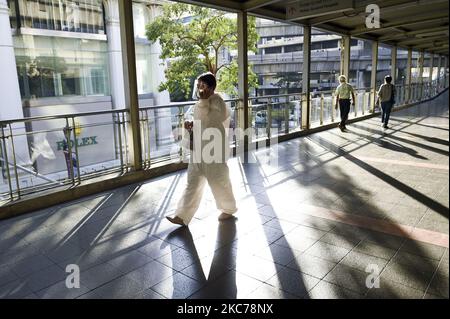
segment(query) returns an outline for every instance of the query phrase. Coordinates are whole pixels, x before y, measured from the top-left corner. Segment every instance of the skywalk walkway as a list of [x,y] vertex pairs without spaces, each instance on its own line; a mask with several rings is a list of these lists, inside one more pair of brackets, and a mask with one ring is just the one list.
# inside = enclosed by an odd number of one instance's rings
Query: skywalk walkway
[[[383,131],[378,117],[350,124],[346,133],[333,129],[281,143],[270,148],[253,151],[251,155],[256,163],[243,163],[237,158],[230,159],[229,164],[239,209],[235,219],[218,223],[212,195],[207,191],[200,208],[189,228],[178,228],[166,221],[165,216],[172,214],[185,183],[186,171],[174,173],[140,184],[136,184],[0,222],[0,298],[271,298],[449,298],[449,108],[447,91],[435,100],[393,113],[388,130]],[[77,265],[80,270],[80,287],[69,289],[66,284],[68,265]]]

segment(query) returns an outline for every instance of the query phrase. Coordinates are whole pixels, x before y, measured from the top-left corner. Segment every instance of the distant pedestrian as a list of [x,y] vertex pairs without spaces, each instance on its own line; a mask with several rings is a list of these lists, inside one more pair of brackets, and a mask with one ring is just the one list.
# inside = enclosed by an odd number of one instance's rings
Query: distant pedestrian
[[[353,87],[347,83],[347,79],[343,74],[339,78],[340,85],[336,88],[336,102],[335,109],[337,110],[339,104],[341,120],[339,127],[342,132],[344,132],[346,128],[346,123],[350,109],[351,104],[355,105],[355,96]],[[352,103],[350,100],[350,94],[352,97]]]
[[391,111],[393,106],[395,102],[395,86],[391,83],[393,78],[389,75],[385,75],[385,83],[381,85],[377,93],[378,96],[376,104],[379,104],[381,101],[381,120],[383,128],[387,129]]

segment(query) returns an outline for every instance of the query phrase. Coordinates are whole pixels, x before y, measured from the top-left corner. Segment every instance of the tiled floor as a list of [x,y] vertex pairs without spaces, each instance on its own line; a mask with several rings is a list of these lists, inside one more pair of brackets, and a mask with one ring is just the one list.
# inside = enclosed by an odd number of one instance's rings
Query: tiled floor
[[[351,124],[346,134],[334,129],[283,143],[252,153],[259,162],[246,164],[233,157],[229,164],[239,208],[236,220],[218,222],[211,193],[207,191],[201,207],[189,228],[179,228],[167,222],[164,217],[172,214],[185,182],[185,172],[175,173],[141,184],[127,186],[116,190],[0,222],[0,298],[302,298],[449,298],[449,124],[448,92],[432,102],[393,113],[389,130],[382,132],[378,118]],[[67,265],[76,264],[80,270],[80,288],[70,288],[66,285],[76,282]]]

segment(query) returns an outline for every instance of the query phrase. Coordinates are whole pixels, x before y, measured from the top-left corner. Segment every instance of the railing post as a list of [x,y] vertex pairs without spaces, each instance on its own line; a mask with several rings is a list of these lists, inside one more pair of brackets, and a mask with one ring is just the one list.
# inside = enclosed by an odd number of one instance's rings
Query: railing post
[[75,120],[73,116],[72,119],[73,133],[74,138],[75,150],[75,155],[77,166],[77,175],[78,183],[81,183],[80,170],[80,162],[78,150],[78,143],[76,133],[76,129]]
[[185,152],[182,144],[182,140],[186,137],[183,135],[187,133],[185,129],[184,128],[185,116],[184,111],[184,107],[182,106],[178,106],[178,132],[177,136],[179,144],[179,153],[180,159],[182,162],[185,158]]
[[323,116],[324,100],[324,96],[322,92],[320,99],[320,125],[323,125]]
[[[152,121],[152,117],[151,115],[149,119],[148,110],[146,110],[146,123],[147,132],[146,136],[147,140],[148,156],[149,166],[151,166],[152,155],[151,150],[151,134],[152,124],[155,130],[155,137],[157,133],[158,135],[158,127],[155,116],[156,112],[154,110],[153,113],[153,123]],[[156,140],[155,143],[156,145]]]
[[74,173],[73,168],[72,147],[71,134],[71,130],[68,117],[66,117],[66,125],[64,131],[65,136],[67,144],[67,149],[66,166],[68,163],[68,176],[72,181],[72,185],[76,184],[75,183]]
[[[140,122],[141,128],[141,132],[142,150],[143,156],[142,160],[145,167],[145,168],[149,168],[150,166],[150,145],[151,147],[150,141],[149,120],[148,114],[148,110],[146,109],[144,110],[140,110],[140,116],[141,120]],[[155,131],[158,128],[156,127],[155,127]],[[158,136],[156,131],[155,135]],[[156,117],[156,112],[154,112],[154,113]]]
[[365,109],[367,105],[367,92],[364,91],[363,94],[363,102],[362,111],[362,115],[366,114],[365,113]]
[[269,100],[267,106],[267,110],[266,119],[267,117],[266,130],[267,136],[270,140],[271,136],[272,118],[272,98],[269,98]]
[[0,142],[1,140],[1,145],[3,148],[4,152],[2,152],[4,157],[4,159],[3,160],[6,166],[6,171],[9,189],[10,199],[12,200],[14,199],[13,195],[11,177],[10,172],[8,155],[7,144],[7,136],[5,136],[5,132],[4,129],[6,125],[1,124],[3,125],[0,125],[1,131]]
[[289,105],[290,107],[289,95],[287,95],[286,100],[287,98],[287,103],[285,103],[285,110],[284,114],[285,120],[285,134],[288,134],[289,132],[289,126],[290,112]]
[[9,125],[10,136],[11,138],[11,144],[13,160],[14,167],[14,171],[16,179],[16,180],[17,193],[19,200],[21,196],[20,189],[19,176],[17,170],[17,163],[15,147],[14,138],[11,123]]
[[355,118],[357,117],[357,113],[358,101],[358,92],[353,93],[355,94],[354,109],[354,114]]
[[331,109],[331,113],[330,111],[331,117],[331,122],[334,122],[335,117],[335,113],[333,112],[335,112],[334,107],[335,96],[334,91],[332,91],[331,98],[331,104],[330,102]]
[[[141,131],[140,133],[142,145],[141,144],[142,152],[142,162],[144,167],[147,168],[150,162],[150,148],[148,147],[150,144],[150,139],[146,137],[148,137],[148,110],[146,109],[144,110],[140,110],[139,113]],[[154,112],[154,113],[156,117],[156,112]],[[157,134],[156,132],[156,136],[158,136]]]
[[119,155],[120,163],[121,173],[123,173],[124,165],[123,156],[123,152],[122,133],[122,113],[117,113],[117,121],[118,127],[117,125],[118,131],[119,149]]
[[401,89],[401,102],[403,106],[405,103],[405,99],[406,89],[405,84],[402,84]]

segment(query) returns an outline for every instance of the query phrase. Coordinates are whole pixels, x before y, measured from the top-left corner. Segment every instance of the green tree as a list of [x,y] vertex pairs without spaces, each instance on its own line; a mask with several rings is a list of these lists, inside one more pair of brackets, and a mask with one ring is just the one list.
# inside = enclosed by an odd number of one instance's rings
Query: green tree
[[[237,49],[237,20],[225,12],[207,8],[179,3],[172,3],[162,5],[162,14],[146,26],[146,36],[152,42],[159,41],[162,51],[160,56],[161,60],[168,60],[168,66],[165,71],[166,81],[159,85],[159,91],[167,90],[171,92],[183,92],[186,99],[191,92],[192,80],[201,73],[208,71],[214,74],[218,79],[218,88],[230,94],[236,94],[237,78],[237,61],[224,61],[220,57],[224,49],[231,51]],[[255,18],[249,16],[248,41],[249,50],[256,52],[257,37]],[[257,87],[257,78],[249,66],[249,87]]]

